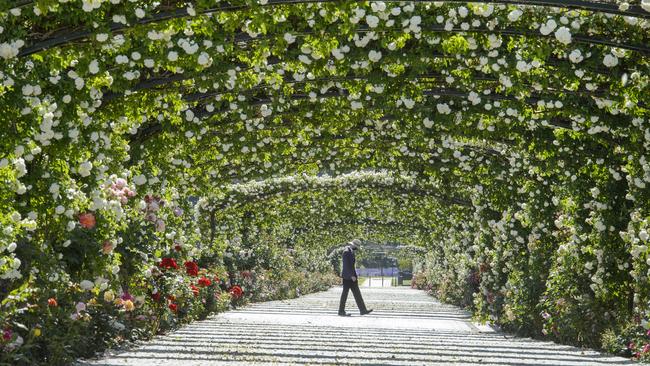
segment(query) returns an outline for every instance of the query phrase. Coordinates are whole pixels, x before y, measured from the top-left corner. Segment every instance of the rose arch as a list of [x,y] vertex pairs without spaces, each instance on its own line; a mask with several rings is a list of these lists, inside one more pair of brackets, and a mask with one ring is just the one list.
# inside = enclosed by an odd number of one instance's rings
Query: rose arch
[[415,283],[443,300],[469,307],[477,317],[511,330],[572,344],[600,347],[639,358],[650,358],[646,335],[650,328],[650,109],[650,1],[412,1],[164,0],[0,0],[0,293],[0,362],[62,364],[123,339],[142,338],[248,301],[287,298],[335,284],[327,256],[330,249],[354,237],[373,242],[398,242],[408,247],[419,270]]

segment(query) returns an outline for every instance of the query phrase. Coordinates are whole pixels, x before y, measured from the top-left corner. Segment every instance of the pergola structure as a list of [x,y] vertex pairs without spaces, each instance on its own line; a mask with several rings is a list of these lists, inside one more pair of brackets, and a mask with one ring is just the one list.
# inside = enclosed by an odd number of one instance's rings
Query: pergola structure
[[246,256],[244,265],[223,256],[241,252],[267,257],[256,264],[270,270],[282,256],[275,251],[290,250],[296,267],[319,272],[324,267],[314,263],[333,245],[356,237],[379,242],[397,241],[427,249],[421,258],[429,283],[443,300],[456,302],[470,272],[481,278],[472,305],[476,315],[514,329],[529,329],[560,341],[598,346],[605,331],[618,331],[637,319],[647,327],[650,314],[650,251],[647,246],[650,209],[650,91],[650,3],[646,1],[462,1],[136,0],[0,0],[0,225],[0,294],[6,319],[21,319],[25,301],[48,299],[47,288],[69,293],[68,284],[101,277],[115,292],[140,289],[150,295],[157,287],[144,280],[164,257],[198,261],[208,267],[225,261],[234,268],[255,268],[254,261]]

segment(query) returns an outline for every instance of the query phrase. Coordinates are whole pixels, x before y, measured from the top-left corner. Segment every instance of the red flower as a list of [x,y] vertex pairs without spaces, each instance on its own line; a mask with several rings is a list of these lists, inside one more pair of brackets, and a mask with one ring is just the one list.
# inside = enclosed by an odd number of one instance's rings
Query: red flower
[[10,341],[13,335],[13,331],[12,333],[11,329],[5,329],[3,332],[3,340],[5,341]]
[[229,289],[229,293],[233,296],[234,299],[238,299],[242,297],[243,295],[243,291],[240,286],[236,285],[234,286],[233,286]]
[[198,280],[198,284],[203,287],[206,287],[211,285],[212,283],[209,279],[204,276]]
[[182,250],[182,246],[178,244],[176,244],[174,248],[176,251],[180,252]]
[[58,305],[57,300],[54,298],[49,298],[48,301],[48,306],[53,307],[59,306]]
[[81,226],[87,229],[91,229],[96,226],[96,221],[95,216],[91,213],[86,213],[79,215],[78,219]]
[[199,288],[192,284],[190,284],[190,287],[194,295],[194,296],[198,296],[200,291]]
[[161,268],[165,268],[170,269],[170,268],[177,269],[178,267],[177,263],[176,262],[173,258],[163,258],[159,265]]
[[174,311],[172,312],[177,312],[177,305],[173,303],[170,303],[168,306],[170,310]]
[[161,296],[159,292],[157,292],[151,295],[151,296],[154,301],[157,302],[160,300]]
[[199,268],[197,263],[192,261],[187,261],[184,263],[186,270],[187,274],[191,276],[198,276],[198,272]]

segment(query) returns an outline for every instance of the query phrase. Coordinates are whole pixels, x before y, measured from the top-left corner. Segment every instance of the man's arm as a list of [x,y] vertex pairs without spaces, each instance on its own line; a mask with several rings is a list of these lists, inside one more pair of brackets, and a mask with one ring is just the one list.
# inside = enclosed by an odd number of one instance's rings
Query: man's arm
[[343,254],[343,274],[344,280],[347,276],[347,278],[352,278],[350,279],[356,280],[356,271],[354,267],[354,262],[353,255],[354,254],[349,251],[345,251]]

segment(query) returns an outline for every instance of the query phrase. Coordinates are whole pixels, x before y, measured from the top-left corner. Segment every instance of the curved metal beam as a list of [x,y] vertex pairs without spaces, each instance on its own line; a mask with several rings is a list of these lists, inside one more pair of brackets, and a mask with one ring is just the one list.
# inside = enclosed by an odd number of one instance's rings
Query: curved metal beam
[[[585,10],[587,11],[605,13],[627,16],[645,18],[650,18],[650,13],[646,12],[638,5],[631,5],[628,10],[622,11],[617,4],[613,3],[595,1],[575,0],[478,0],[474,0],[473,3],[488,3],[512,5],[522,5],[550,7]],[[335,2],[337,0],[269,0],[268,3],[261,6],[272,6],[290,4],[323,3]],[[218,8],[212,8],[201,11],[201,13],[208,13],[222,11],[232,11],[250,8],[247,6],[240,6],[226,5]],[[3,7],[2,10],[26,6],[34,3],[34,0],[18,0],[10,6]],[[447,2],[462,3],[466,3],[466,0],[446,0]],[[413,2],[432,2],[436,0],[413,0]],[[355,0],[358,2],[365,2],[362,0]],[[189,16],[186,12],[184,16]]]
[[[542,1],[513,1],[503,0],[501,1],[476,1],[476,2],[548,6],[596,11],[601,12],[604,8],[610,13],[646,18],[650,18],[650,14],[638,6],[632,6],[630,11],[622,12],[614,5],[575,0],[571,1],[548,0]],[[80,31],[57,35],[22,49],[17,57],[24,57],[41,51],[68,43],[85,39],[95,33],[91,30]],[[630,45],[586,36],[574,35],[573,39],[580,42],[605,45],[633,50],[644,53],[650,53],[650,48],[642,45]],[[149,18],[140,20],[134,25],[142,25],[189,16],[186,9],[177,9],[176,11],[159,13]],[[463,30],[459,28],[454,28],[450,32],[459,33],[484,32],[545,37],[539,33],[530,31],[525,32],[512,29],[497,30],[477,29]],[[306,1],[280,0],[271,0],[265,6],[307,3],[332,2],[337,0],[310,0]],[[249,8],[245,6],[223,6],[202,10],[202,14],[240,10]],[[113,23],[109,28],[112,33],[120,33],[134,26]],[[433,26],[427,30],[437,32],[447,32],[443,26]],[[435,0],[415,0],[415,2],[432,2]],[[239,35],[241,41],[245,40],[244,34]],[[400,27],[394,30],[403,31]],[[356,31],[362,32],[363,28]]]
[[[395,193],[409,194],[428,197],[433,197],[445,203],[464,206],[472,206],[471,202],[465,199],[456,197],[451,197],[443,195],[436,191],[396,185],[383,185],[369,183],[371,184],[356,184],[351,187],[344,187],[349,190],[354,190],[365,189],[391,191],[396,190],[401,188],[402,190]],[[213,209],[218,210],[228,209],[245,205],[252,202],[263,201],[277,197],[280,193],[284,195],[298,193],[327,191],[342,188],[333,186],[320,186],[318,187],[306,187],[300,190],[292,191],[286,187],[265,191],[261,194],[252,196],[246,196],[244,200],[233,202],[229,202],[223,199],[221,204]]]

